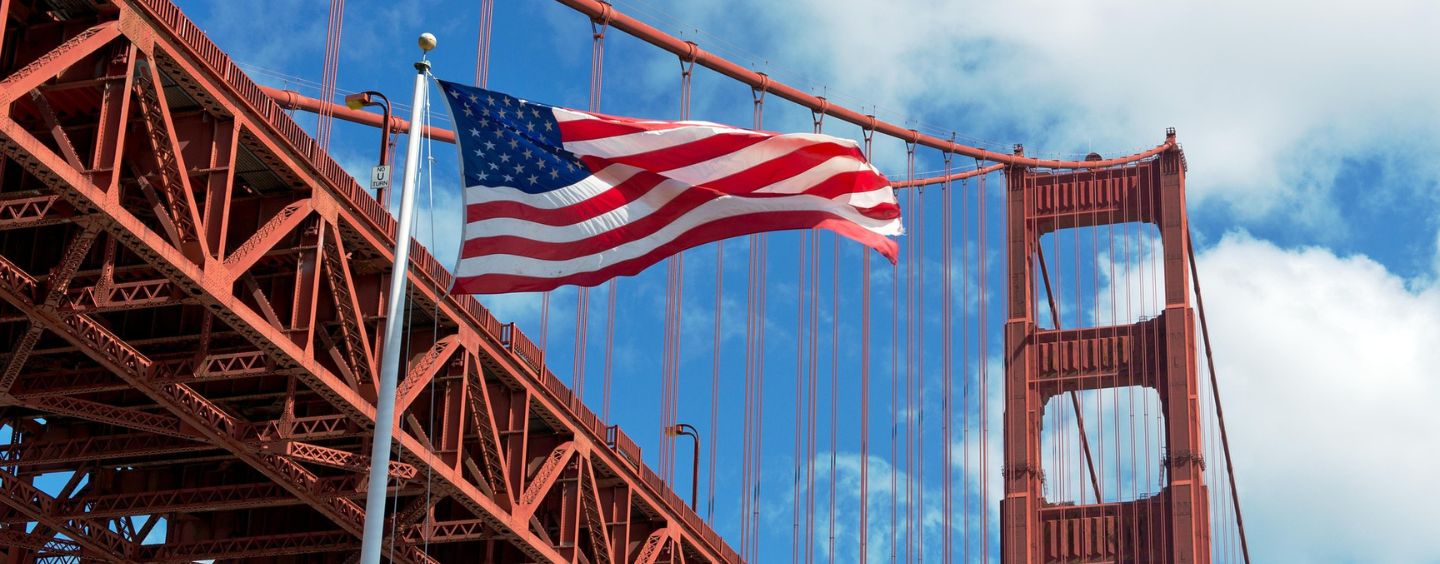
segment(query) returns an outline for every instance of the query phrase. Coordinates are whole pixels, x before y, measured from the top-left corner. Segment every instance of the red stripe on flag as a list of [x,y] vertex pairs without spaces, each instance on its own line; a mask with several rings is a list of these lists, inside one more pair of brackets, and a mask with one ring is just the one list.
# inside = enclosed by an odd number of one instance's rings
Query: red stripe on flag
[[666,122],[642,122],[638,120],[622,121],[613,121],[609,119],[581,119],[558,122],[562,139],[568,142],[575,141],[586,141],[648,131],[660,131],[690,126],[682,123]]

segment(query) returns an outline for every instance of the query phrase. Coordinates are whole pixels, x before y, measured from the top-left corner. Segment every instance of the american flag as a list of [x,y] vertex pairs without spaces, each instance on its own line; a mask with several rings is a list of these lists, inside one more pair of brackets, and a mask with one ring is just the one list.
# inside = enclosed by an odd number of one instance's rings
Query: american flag
[[497,293],[550,290],[562,285],[592,286],[618,276],[632,275],[684,249],[727,238],[774,230],[826,228],[866,245],[894,261],[898,246],[888,237],[901,234],[900,211],[888,180],[868,163],[855,141],[816,134],[775,134],[698,121],[661,121],[617,117],[544,105],[473,87],[439,80],[455,123],[463,178],[466,221],[453,291],[460,293]]

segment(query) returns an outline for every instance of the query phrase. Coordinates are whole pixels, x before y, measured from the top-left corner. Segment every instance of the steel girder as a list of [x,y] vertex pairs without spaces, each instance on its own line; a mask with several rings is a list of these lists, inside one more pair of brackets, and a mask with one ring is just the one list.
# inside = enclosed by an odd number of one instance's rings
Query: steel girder
[[[247,484],[216,482],[87,492],[71,501],[45,501],[28,491],[8,497],[12,511],[72,538],[77,550],[130,560],[261,559],[308,553],[337,558],[355,549],[364,510],[351,500],[369,465],[362,453],[372,427],[381,294],[391,258],[395,221],[167,0],[125,0],[59,21],[19,0],[0,3],[4,45],[21,45],[0,60],[23,62],[0,82],[0,167],[19,165],[25,173],[0,186],[0,229],[21,234],[53,259],[0,242],[0,299],[24,315],[0,375],[0,416],[34,422],[17,444],[0,446],[0,464],[20,474],[0,475],[7,487],[22,488],[33,473],[56,470],[229,468],[263,481]],[[492,560],[568,562],[740,561],[737,555],[640,461],[639,450],[618,428],[607,427],[542,365],[543,352],[512,325],[502,325],[473,300],[445,295],[450,276],[417,244],[408,272],[417,311],[428,312],[409,332],[414,355],[403,378],[394,475],[411,482],[396,492],[397,560],[410,562],[471,561],[477,552]],[[142,546],[100,524],[76,528],[81,519],[174,516],[164,547]],[[235,529],[233,522],[271,521],[290,529]],[[37,543],[5,543],[9,529],[0,529],[0,544],[37,554]]]

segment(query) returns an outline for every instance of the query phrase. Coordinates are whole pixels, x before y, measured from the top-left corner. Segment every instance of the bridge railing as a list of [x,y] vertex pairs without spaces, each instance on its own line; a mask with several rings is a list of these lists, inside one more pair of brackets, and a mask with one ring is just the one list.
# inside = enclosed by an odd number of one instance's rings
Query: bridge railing
[[607,442],[610,448],[615,451],[628,461],[633,467],[638,468],[643,465],[643,461],[640,447],[617,425],[612,425],[607,428]]

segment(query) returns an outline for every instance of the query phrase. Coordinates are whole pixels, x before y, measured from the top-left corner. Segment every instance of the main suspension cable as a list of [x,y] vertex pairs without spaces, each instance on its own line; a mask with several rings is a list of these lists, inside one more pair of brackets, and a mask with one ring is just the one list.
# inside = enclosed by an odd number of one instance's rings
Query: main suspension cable
[[1242,555],[1246,564],[1251,563],[1248,548],[1248,540],[1245,532],[1229,444],[1227,426],[1226,428],[1209,334],[1200,282],[1192,238],[1187,230],[1185,240],[1187,256],[1196,299],[1211,386],[1216,418],[1218,422],[1222,447],[1225,461],[1231,499]]

